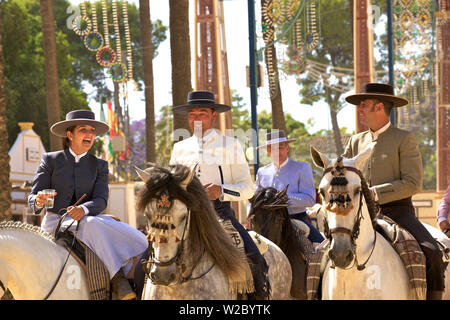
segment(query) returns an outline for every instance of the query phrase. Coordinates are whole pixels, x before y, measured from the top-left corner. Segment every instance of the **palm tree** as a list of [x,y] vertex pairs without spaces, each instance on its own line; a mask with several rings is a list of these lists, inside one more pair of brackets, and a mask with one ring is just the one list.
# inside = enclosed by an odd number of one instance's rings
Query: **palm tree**
[[[0,169],[0,184],[2,187],[0,190],[0,221],[8,219],[10,217],[11,197],[11,184],[9,179],[10,171],[10,158],[8,153],[9,149],[7,126],[6,111],[5,88],[4,63],[1,31],[0,33]],[[2,29],[2,15],[1,13],[2,5],[0,2],[0,32]]]
[[146,115],[146,162],[156,162],[155,137],[155,121],[154,98],[153,73],[152,58],[153,58],[152,35],[152,26],[150,18],[150,11],[149,0],[140,0],[139,10],[140,12],[140,30],[141,42],[143,50],[143,61],[144,75],[145,93]]
[[[53,10],[53,5],[51,0],[40,0],[40,10],[42,22],[43,41],[45,64],[45,74],[48,122],[49,128],[56,122],[60,121],[60,105],[59,94],[58,73],[56,47],[55,26],[55,22]],[[52,151],[58,150],[62,149],[62,139],[50,134],[50,147]]]
[[[186,103],[188,92],[192,90],[191,79],[191,61],[190,48],[189,25],[189,0],[169,0],[170,16],[170,36],[171,54],[172,76],[172,86],[173,106],[181,105]],[[173,120],[174,124],[173,126],[174,130],[181,128],[189,129],[187,118],[180,115],[174,115]]]

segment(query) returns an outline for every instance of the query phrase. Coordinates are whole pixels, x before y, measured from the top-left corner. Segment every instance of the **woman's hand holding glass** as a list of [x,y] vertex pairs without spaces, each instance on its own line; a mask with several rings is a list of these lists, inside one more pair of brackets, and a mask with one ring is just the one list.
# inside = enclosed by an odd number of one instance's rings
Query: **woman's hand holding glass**
[[35,200],[36,205],[41,208],[45,206],[47,208],[53,208],[54,202],[54,198],[57,194],[56,190],[51,189],[47,189],[45,190],[39,191]]

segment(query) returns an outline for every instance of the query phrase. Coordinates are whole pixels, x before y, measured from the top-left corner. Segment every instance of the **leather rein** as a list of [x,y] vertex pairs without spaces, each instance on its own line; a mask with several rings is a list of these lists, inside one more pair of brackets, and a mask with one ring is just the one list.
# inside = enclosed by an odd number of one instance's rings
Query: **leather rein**
[[[350,267],[345,269],[350,269],[354,266],[355,262],[357,266],[357,270],[361,271],[365,269],[365,267],[373,253],[376,244],[377,234],[374,229],[374,240],[371,251],[366,261],[362,264],[358,264],[358,261],[356,253],[356,239],[358,238],[360,231],[360,223],[363,218],[362,213],[363,199],[364,193],[363,195],[362,184],[361,189],[359,193],[359,205],[357,215],[352,230],[344,227],[338,227],[329,229],[328,223],[326,217],[324,220],[324,233],[327,239],[331,240],[332,234],[339,233],[343,233],[349,235],[352,241],[352,244],[355,257],[354,262]],[[346,170],[354,172],[361,178],[361,181],[365,181],[361,171],[353,167],[343,166]],[[323,171],[323,176],[327,173],[333,171],[333,166],[328,168]]]
[[[50,290],[47,294],[43,299],[43,300],[47,300],[53,292],[58,284],[67,263],[73,248],[75,241],[76,235],[77,235],[80,223],[83,218],[78,221],[71,245],[66,258],[54,283]],[[55,237],[59,231],[60,228],[63,221],[67,215],[68,214],[67,209],[68,208],[63,208],[59,210],[58,214],[59,214],[65,210],[67,212],[63,214],[59,220],[59,221],[54,233]],[[77,206],[87,195],[83,194],[81,198],[73,205],[73,207]],[[75,221],[76,220],[73,220],[70,225],[66,228],[64,232],[68,230],[72,226]]]

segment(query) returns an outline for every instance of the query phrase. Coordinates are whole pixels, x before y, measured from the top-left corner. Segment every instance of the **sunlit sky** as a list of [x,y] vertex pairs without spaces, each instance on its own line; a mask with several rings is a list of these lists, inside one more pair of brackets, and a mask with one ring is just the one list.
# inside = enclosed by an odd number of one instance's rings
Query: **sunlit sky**
[[[224,18],[230,87],[236,90],[243,99],[243,103],[250,111],[250,91],[246,83],[246,67],[249,63],[248,32],[248,20],[247,1],[237,0],[223,0],[225,20]],[[321,129],[331,130],[332,126],[329,116],[328,106],[323,102],[316,103],[312,106],[300,104],[299,87],[296,83],[295,78],[292,76],[281,80],[281,87],[284,112],[292,115],[294,119],[305,123],[309,132],[313,133]],[[153,61],[155,107],[157,114],[162,106],[172,105],[171,86],[170,35],[167,31],[167,39],[158,47],[159,54]],[[137,92],[129,90],[129,110],[131,120],[139,120],[145,118],[145,105],[143,92]],[[165,26],[169,26],[169,1],[150,1],[151,20],[160,19]],[[355,131],[355,110],[353,105],[346,105],[338,114],[339,127],[348,127],[348,132]],[[257,109],[258,113],[264,110],[271,111],[271,106],[268,89],[268,83],[264,81],[264,87],[258,89],[258,102]],[[194,38],[193,20],[193,0],[190,0],[191,44],[192,51]],[[91,99],[90,104],[91,109],[98,115],[100,108],[99,104]],[[257,19],[259,16],[259,1],[255,1]],[[139,0],[129,0],[128,3],[134,3],[139,7]],[[76,0],[70,2],[76,5],[84,1]],[[312,125],[307,124],[308,119],[313,119]],[[258,49],[264,44],[259,40]],[[90,88],[86,88],[87,93],[93,92]],[[90,53],[86,49],[86,55]]]

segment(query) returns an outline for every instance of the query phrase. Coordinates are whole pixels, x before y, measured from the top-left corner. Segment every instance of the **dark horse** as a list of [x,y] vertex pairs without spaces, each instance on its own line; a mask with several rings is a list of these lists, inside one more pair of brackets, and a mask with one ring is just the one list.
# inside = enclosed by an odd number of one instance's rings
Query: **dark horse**
[[307,245],[312,246],[308,239],[304,236],[291,220],[287,210],[288,202],[288,198],[286,194],[287,188],[279,191],[274,188],[271,187],[267,188],[259,188],[250,200],[251,206],[250,213],[248,217],[248,224],[251,229],[267,238],[276,244],[286,255],[290,263],[293,277],[292,276],[291,296],[300,299],[306,299],[306,275],[307,267],[305,251]]

